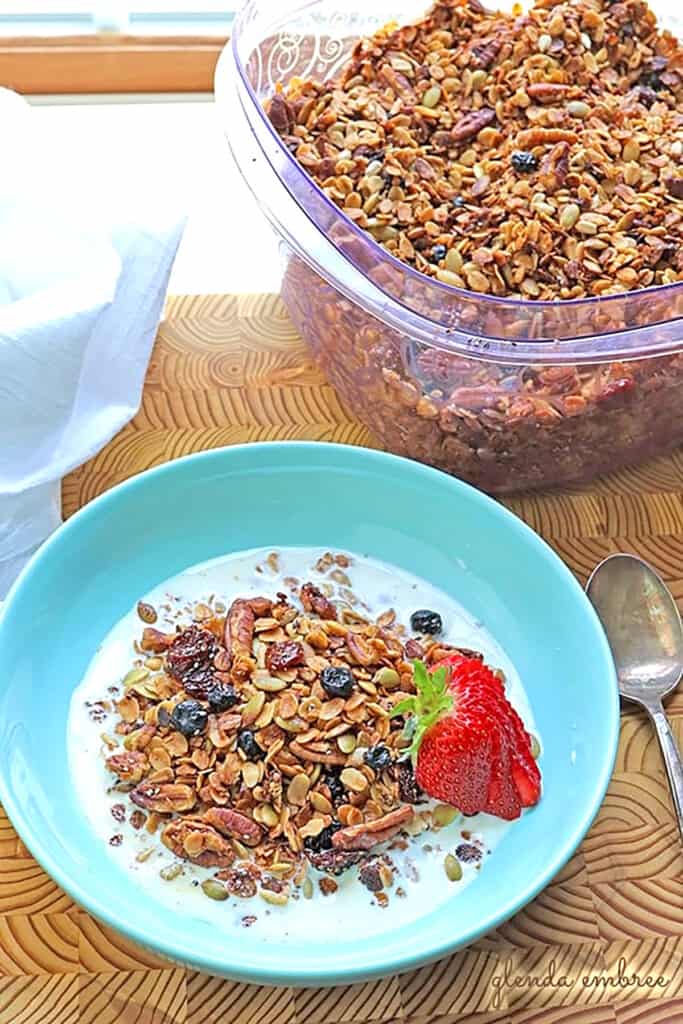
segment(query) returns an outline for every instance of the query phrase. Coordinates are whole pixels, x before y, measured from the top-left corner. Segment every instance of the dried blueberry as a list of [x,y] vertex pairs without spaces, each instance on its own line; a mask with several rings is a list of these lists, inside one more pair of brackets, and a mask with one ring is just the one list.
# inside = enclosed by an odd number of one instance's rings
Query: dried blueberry
[[416,632],[434,635],[441,633],[443,628],[443,624],[441,616],[436,612],[426,609],[418,609],[410,617],[411,628]]
[[378,773],[389,767],[392,763],[392,758],[391,753],[386,746],[379,744],[367,749],[364,755],[364,761],[372,770]]
[[309,836],[304,839],[304,847],[312,852],[318,853],[332,848],[332,836],[342,827],[340,821],[334,820],[327,827],[323,828],[321,832],[316,836]]
[[514,151],[511,157],[512,167],[519,173],[530,173],[536,170],[538,166],[538,159],[533,153],[525,151]]
[[431,254],[431,261],[437,263],[444,259],[445,259],[448,250],[446,246],[442,244],[437,244],[432,247]]
[[332,698],[341,697],[346,699],[351,695],[354,684],[354,677],[350,669],[345,666],[329,666],[324,668],[321,674],[320,679],[322,686],[328,696]]
[[234,687],[227,683],[214,682],[207,688],[206,695],[209,705],[210,711],[218,713],[227,710],[239,702],[240,697]]
[[452,201],[452,206],[456,209],[460,209],[464,208],[466,204],[465,199],[461,196],[456,196]]
[[258,760],[264,756],[264,752],[256,741],[253,731],[248,729],[244,729],[239,732],[237,739],[237,746],[245,755],[247,759],[253,761]]
[[208,712],[197,700],[185,700],[175,706],[170,716],[170,723],[172,727],[187,737],[200,734],[205,730],[208,719]]
[[338,773],[331,769],[322,776],[321,781],[328,786],[333,804],[337,805],[346,801],[346,792]]

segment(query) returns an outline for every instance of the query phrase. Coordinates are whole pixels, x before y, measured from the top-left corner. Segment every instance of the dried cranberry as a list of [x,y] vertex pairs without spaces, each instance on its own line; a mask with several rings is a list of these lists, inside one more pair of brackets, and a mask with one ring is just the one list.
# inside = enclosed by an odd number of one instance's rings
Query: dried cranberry
[[186,692],[191,696],[204,698],[207,689],[214,681],[213,661],[219,649],[219,645],[214,635],[207,630],[192,624],[175,638],[168,652],[167,663],[170,674],[181,683]]
[[269,645],[266,655],[266,666],[269,671],[284,671],[302,664],[304,660],[304,650],[302,644],[296,641],[282,641]]

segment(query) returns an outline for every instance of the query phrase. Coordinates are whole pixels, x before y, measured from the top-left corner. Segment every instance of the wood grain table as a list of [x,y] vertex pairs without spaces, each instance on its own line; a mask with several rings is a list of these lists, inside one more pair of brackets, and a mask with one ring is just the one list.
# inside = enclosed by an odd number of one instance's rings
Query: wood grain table
[[[77,908],[36,865],[5,818],[0,819],[0,1024],[390,1024],[683,1024],[683,862],[671,803],[653,733],[639,712],[624,713],[616,771],[598,818],[577,854],[536,901],[477,945],[409,975],[333,990],[277,990],[232,983],[178,968],[130,944]],[[72,474],[64,483],[64,508],[67,515],[112,485],[141,470],[192,451],[239,442],[295,438],[369,445],[373,442],[318,373],[276,296],[180,297],[170,300],[158,336],[139,414],[96,458]],[[584,488],[507,500],[506,504],[546,538],[583,581],[595,562],[610,552],[626,549],[646,557],[660,570],[679,600],[683,597],[683,455],[678,453]],[[683,741],[683,692],[668,705],[676,734]]]

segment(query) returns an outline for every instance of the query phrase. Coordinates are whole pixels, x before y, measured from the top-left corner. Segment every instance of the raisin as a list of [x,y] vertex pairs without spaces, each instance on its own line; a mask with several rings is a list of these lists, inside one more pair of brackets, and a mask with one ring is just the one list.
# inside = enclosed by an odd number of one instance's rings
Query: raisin
[[188,695],[203,698],[208,688],[214,681],[213,661],[219,649],[218,641],[211,632],[192,624],[175,638],[168,652],[167,661],[169,673],[181,684]]

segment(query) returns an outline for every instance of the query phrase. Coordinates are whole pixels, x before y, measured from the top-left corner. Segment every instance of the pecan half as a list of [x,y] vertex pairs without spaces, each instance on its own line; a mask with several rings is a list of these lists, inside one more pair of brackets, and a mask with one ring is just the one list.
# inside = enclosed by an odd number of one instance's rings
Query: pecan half
[[409,639],[404,645],[405,657],[410,660],[415,659],[422,659],[424,656],[424,650],[420,642],[415,639]]
[[553,103],[564,98],[567,93],[570,89],[569,85],[551,82],[540,82],[529,85],[526,90],[527,94],[533,99],[543,104]]
[[144,809],[161,813],[178,813],[190,810],[195,805],[196,797],[194,790],[188,785],[177,783],[165,783],[161,784],[145,782],[141,782],[130,794],[130,799],[136,804]]
[[452,138],[457,142],[464,141],[477,135],[482,129],[490,124],[497,118],[494,110],[490,108],[484,107],[479,110],[470,112],[460,119],[453,128],[451,132]]
[[106,760],[106,767],[112,772],[117,775],[120,780],[126,782],[138,783],[143,777],[148,767],[148,761],[146,755],[140,751],[127,751],[111,755]]
[[334,833],[332,837],[332,844],[335,849],[350,850],[370,850],[375,846],[390,839],[399,832],[404,825],[413,818],[414,812],[411,806],[403,806],[373,821],[356,825],[349,826]]
[[229,808],[212,808],[204,813],[202,819],[223,834],[237,839],[248,846],[256,846],[261,840],[263,833],[260,825],[247,816]]
[[503,46],[503,40],[500,38],[493,38],[472,47],[471,52],[473,59],[473,64],[477,67],[488,69],[494,61]]
[[337,612],[335,607],[329,599],[324,595],[320,589],[315,586],[310,582],[306,582],[301,588],[300,597],[304,609],[308,612],[313,612],[322,619],[329,620],[337,620]]
[[683,198],[683,177],[668,176],[665,180],[665,184],[669,194],[678,199]]
[[253,611],[256,618],[259,618],[271,615],[273,606],[272,601],[264,597],[256,597],[247,599],[248,605]]
[[281,641],[269,645],[266,654],[266,667],[270,672],[286,670],[303,664],[305,657],[305,653],[302,644],[296,641]]
[[162,842],[177,856],[204,867],[229,867],[234,861],[236,856],[231,844],[210,825],[195,819],[177,819],[170,822],[161,835]]
[[294,124],[294,116],[291,107],[281,94],[275,93],[271,99],[268,108],[268,116],[276,131],[280,134],[286,134],[290,132]]
[[544,157],[540,164],[538,176],[541,183],[548,192],[553,192],[562,187],[569,172],[569,159],[570,147],[568,142],[560,141]]
[[224,644],[231,660],[231,676],[236,681],[244,681],[249,675],[255,664],[252,655],[252,645],[254,633],[255,612],[248,600],[237,598],[231,605],[225,620],[224,635]]

